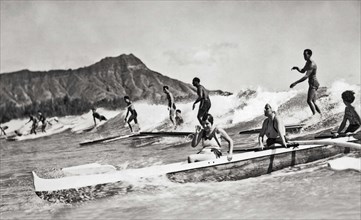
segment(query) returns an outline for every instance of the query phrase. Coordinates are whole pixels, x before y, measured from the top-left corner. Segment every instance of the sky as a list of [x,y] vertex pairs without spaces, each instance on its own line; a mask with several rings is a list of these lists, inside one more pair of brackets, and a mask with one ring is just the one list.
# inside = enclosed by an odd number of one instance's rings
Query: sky
[[[173,78],[190,83],[194,77],[200,77],[202,85],[209,89],[219,89],[236,92],[242,89],[262,87],[274,91],[282,91],[289,90],[289,85],[303,76],[296,71],[290,71],[293,66],[304,67],[303,50],[309,48],[314,52],[312,58],[318,66],[317,76],[322,86],[330,86],[334,81],[342,80],[351,84],[360,84],[360,45],[361,1],[83,1],[1,1],[0,40],[0,73],[28,69],[34,71],[45,71],[53,69],[73,69],[91,65],[106,57],[114,57],[124,54],[134,54],[150,69]],[[298,89],[308,88],[307,81],[294,87]]]

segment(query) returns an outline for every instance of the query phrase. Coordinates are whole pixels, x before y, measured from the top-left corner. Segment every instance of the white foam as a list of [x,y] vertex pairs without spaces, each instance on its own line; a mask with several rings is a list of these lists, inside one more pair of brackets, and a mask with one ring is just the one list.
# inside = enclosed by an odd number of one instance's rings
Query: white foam
[[[209,112],[215,117],[215,124],[221,127],[229,127],[241,122],[250,121],[259,116],[263,116],[264,104],[269,103],[276,112],[282,104],[283,105],[298,94],[307,94],[307,91],[294,89],[277,92],[268,91],[258,86],[255,93],[251,92],[250,94],[241,90],[240,94],[247,94],[241,97],[237,93],[230,96],[211,96],[212,107]],[[346,90],[354,90],[356,98],[353,104],[358,112],[360,112],[360,89],[359,85],[350,85],[341,80],[334,82],[330,88],[328,88],[326,96],[318,100],[318,104],[322,111],[322,117],[312,117],[312,114],[305,100],[297,106],[285,106],[285,108],[289,107],[290,111],[283,111],[279,113],[285,124],[291,124],[304,123],[308,126],[317,124],[321,121],[337,114],[343,113],[345,106],[342,101],[341,97],[341,93]],[[135,108],[138,113],[138,120],[142,131],[148,131],[166,129],[172,129],[172,125],[169,119],[169,112],[166,104],[153,104],[143,101],[133,102]],[[177,131],[194,131],[194,126],[199,124],[197,117],[199,105],[197,104],[196,108],[192,110],[194,100],[184,103],[176,103],[177,109],[181,109],[184,123]],[[94,124],[91,110],[81,116],[71,116],[59,117],[59,121],[65,126],[71,128],[73,132],[80,132],[85,129],[93,127]],[[107,110],[103,108],[98,108],[97,112],[108,119],[106,123],[118,114],[124,118],[126,113],[126,108],[114,110]],[[8,126],[7,133],[11,132],[20,128],[29,120],[26,119],[16,119],[2,125]],[[30,122],[24,129],[30,130]],[[343,118],[337,116],[338,124]],[[97,123],[99,127],[103,123]],[[261,125],[253,125],[256,127]]]
[[351,169],[352,170],[361,171],[361,158],[346,157],[343,157],[339,158],[329,161],[328,164],[329,167],[334,170],[347,170]]

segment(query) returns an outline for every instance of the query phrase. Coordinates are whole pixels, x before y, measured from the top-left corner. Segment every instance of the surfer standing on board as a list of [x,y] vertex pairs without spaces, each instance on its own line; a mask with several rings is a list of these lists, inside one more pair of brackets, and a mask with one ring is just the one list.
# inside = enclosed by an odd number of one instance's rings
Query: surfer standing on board
[[6,133],[5,130],[9,127],[6,126],[2,127],[0,123],[0,135],[5,135],[6,137]]
[[[129,127],[131,132],[133,132],[132,126],[131,126],[130,122],[134,120],[135,125],[137,125],[138,126],[138,130],[140,130],[138,123],[137,118],[137,113],[131,101],[130,100],[129,96],[124,96],[124,101],[126,102],[127,106],[127,112],[124,120],[128,123]],[[127,121],[127,118],[129,113],[131,114]]]
[[268,118],[264,120],[258,139],[259,143],[259,146],[263,151],[264,147],[263,140],[265,134],[268,138],[266,142],[267,143],[267,147],[269,147],[274,144],[277,143],[281,144],[283,147],[287,147],[285,135],[286,134],[285,127],[283,124],[281,119],[277,116],[275,111],[273,111],[270,105],[266,103],[264,111],[264,115]]
[[28,116],[30,117],[29,121],[25,124],[27,124],[32,121],[32,125],[31,127],[30,134],[34,134],[32,133],[36,134],[36,130],[38,126],[38,122],[37,118],[32,115]]
[[169,87],[167,86],[163,86],[163,90],[167,97],[168,103],[169,117],[173,125],[175,125],[175,114],[176,108],[173,95],[172,94],[169,90]]
[[199,125],[196,126],[196,130],[193,137],[191,145],[192,147],[196,147],[202,141],[202,149],[196,154],[190,155],[188,158],[188,162],[190,163],[218,158],[222,156],[221,149],[221,144],[220,142],[222,138],[228,142],[229,148],[227,157],[228,161],[232,161],[233,147],[233,141],[226,132],[222,129],[214,126],[214,120],[212,115],[206,114],[202,119],[203,130]]
[[94,126],[96,126],[96,119],[97,119],[101,122],[103,120],[107,121],[105,120],[107,120],[105,116],[101,115],[97,112],[96,113],[96,109],[94,106],[92,109],[92,114],[94,122]]
[[45,131],[46,125],[46,120],[45,116],[40,112],[42,111],[38,111],[38,119],[41,123],[42,121],[42,124],[41,129],[43,133],[47,131]]
[[307,98],[307,102],[314,116],[316,114],[316,110],[320,115],[322,113],[321,112],[319,108],[316,104],[316,91],[317,91],[319,87],[319,83],[316,77],[317,67],[316,63],[312,60],[310,59],[312,55],[312,51],[309,49],[305,49],[303,53],[304,58],[306,62],[305,66],[300,70],[298,67],[294,66],[291,70],[296,70],[301,73],[307,73],[303,77],[290,85],[290,88],[292,88],[298,84],[299,83],[304,81],[308,78],[309,87],[308,92]]
[[197,89],[198,98],[196,100],[193,105],[192,110],[194,110],[196,103],[200,102],[199,108],[197,116],[198,120],[202,126],[202,118],[206,115],[208,114],[209,110],[211,107],[211,102],[209,98],[209,92],[203,87],[205,86],[200,85],[200,79],[196,77],[195,77],[192,82],[193,86],[195,86]]
[[181,110],[179,109],[176,110],[175,122],[176,124],[175,129],[176,129],[184,123],[184,121],[181,115]]
[[344,115],[343,120],[338,130],[338,131],[333,135],[338,136],[338,134],[342,132],[345,127],[347,121],[349,122],[349,126],[348,127],[344,133],[356,133],[361,130],[360,128],[361,126],[361,121],[360,117],[353,106],[351,105],[354,101],[355,99],[354,92],[350,90],[348,90],[342,93],[342,97],[343,101],[346,106]]

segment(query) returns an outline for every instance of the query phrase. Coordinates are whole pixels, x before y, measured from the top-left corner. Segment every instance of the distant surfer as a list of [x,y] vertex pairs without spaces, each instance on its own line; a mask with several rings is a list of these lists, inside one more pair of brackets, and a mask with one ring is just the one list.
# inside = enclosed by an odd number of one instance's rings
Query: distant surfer
[[268,118],[264,120],[258,139],[260,149],[264,149],[263,139],[265,134],[267,137],[266,144],[267,142],[267,147],[271,147],[273,144],[278,143],[282,145],[283,147],[287,147],[287,140],[285,136],[286,134],[285,126],[283,124],[282,120],[277,116],[275,111],[273,111],[270,105],[266,103],[264,111],[264,115]]
[[6,133],[5,130],[8,129],[8,126],[1,126],[0,124],[0,132],[1,130],[0,135],[5,135],[6,137]]
[[[124,101],[126,102],[127,106],[127,112],[124,120],[128,123],[131,133],[132,131],[133,133],[133,129],[130,123],[130,122],[134,120],[135,125],[137,125],[138,126],[138,130],[140,130],[138,123],[137,118],[137,113],[131,101],[130,100],[129,96],[124,96]],[[127,119],[129,113],[131,114],[129,118]]]
[[291,70],[296,70],[301,73],[307,73],[303,77],[290,85],[290,88],[292,88],[298,84],[299,83],[304,81],[308,78],[309,87],[308,92],[307,98],[307,102],[314,116],[316,114],[316,110],[320,115],[322,113],[321,112],[319,108],[316,104],[316,91],[317,91],[319,87],[319,83],[316,77],[317,67],[316,63],[312,60],[310,59],[312,55],[312,51],[309,49],[305,49],[303,53],[304,58],[306,62],[305,66],[300,70],[298,67],[294,66]]
[[32,133],[36,134],[36,130],[38,126],[38,120],[35,116],[31,115],[28,117],[30,117],[29,121],[25,124],[29,124],[27,123],[32,122],[30,133],[30,134],[34,134]]
[[169,90],[169,87],[167,86],[163,86],[163,90],[167,97],[168,103],[169,117],[173,125],[175,125],[175,114],[176,108],[173,95],[172,94]]
[[203,130],[199,125],[196,126],[196,130],[193,137],[191,145],[192,147],[196,147],[201,141],[202,145],[202,149],[196,154],[190,155],[188,158],[188,162],[191,163],[201,161],[214,159],[218,158],[222,156],[221,149],[221,137],[228,142],[229,149],[227,157],[228,161],[232,161],[233,147],[233,141],[225,131],[221,128],[214,126],[214,120],[212,115],[206,114],[202,119]]
[[200,102],[199,108],[197,116],[198,120],[202,126],[202,118],[206,115],[208,114],[209,110],[211,107],[211,102],[209,98],[209,92],[203,87],[205,86],[200,85],[200,79],[196,77],[195,77],[192,82],[193,86],[195,86],[197,89],[198,98],[196,100],[193,105],[192,110],[194,110],[196,103]]
[[96,109],[94,106],[92,109],[92,113],[94,122],[94,126],[96,126],[96,120],[97,118],[100,122],[104,120],[106,121],[107,120],[105,116],[101,115],[97,112],[96,113]]
[[176,110],[175,122],[176,124],[175,129],[176,129],[184,123],[184,121],[181,115],[181,110],[179,109]]
[[361,125],[361,121],[360,117],[353,106],[351,105],[354,101],[355,99],[354,92],[350,90],[348,90],[342,93],[342,97],[343,101],[346,106],[343,119],[339,128],[338,129],[337,133],[333,134],[338,137],[338,134],[342,132],[346,125],[347,120],[349,122],[349,126],[348,127],[345,131],[344,133],[358,133],[356,132],[360,130]]
[[38,111],[38,120],[42,123],[41,130],[42,132],[46,132],[45,130],[47,123],[46,125],[46,120],[45,116],[40,112],[42,111]]

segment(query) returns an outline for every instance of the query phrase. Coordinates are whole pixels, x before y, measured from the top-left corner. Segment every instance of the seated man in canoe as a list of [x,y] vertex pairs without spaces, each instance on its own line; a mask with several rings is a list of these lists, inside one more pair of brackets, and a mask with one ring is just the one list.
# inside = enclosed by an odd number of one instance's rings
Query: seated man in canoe
[[285,147],[287,147],[287,140],[285,136],[286,134],[285,127],[283,124],[282,120],[277,116],[275,111],[273,111],[270,105],[266,103],[264,111],[264,115],[268,118],[264,120],[261,131],[260,132],[258,140],[259,142],[259,148],[264,149],[263,139],[265,134],[267,137],[267,147],[270,147],[276,143],[278,143]]
[[218,158],[222,155],[221,150],[221,138],[225,139],[228,142],[229,150],[227,157],[228,161],[232,161],[233,145],[233,141],[223,129],[217,127],[213,125],[214,120],[212,115],[206,114],[202,119],[203,130],[197,124],[195,133],[192,140],[191,146],[196,147],[201,141],[202,145],[202,149],[196,154],[190,155],[188,158],[188,162],[191,163],[201,161],[209,160]]
[[361,121],[360,117],[355,109],[352,105],[355,99],[354,92],[350,90],[346,91],[342,93],[342,98],[345,105],[346,106],[344,116],[340,126],[338,129],[337,133],[334,134],[336,137],[342,132],[346,125],[347,120],[349,122],[349,126],[348,127],[345,131],[344,133],[356,133],[361,130],[360,128],[361,126]]

